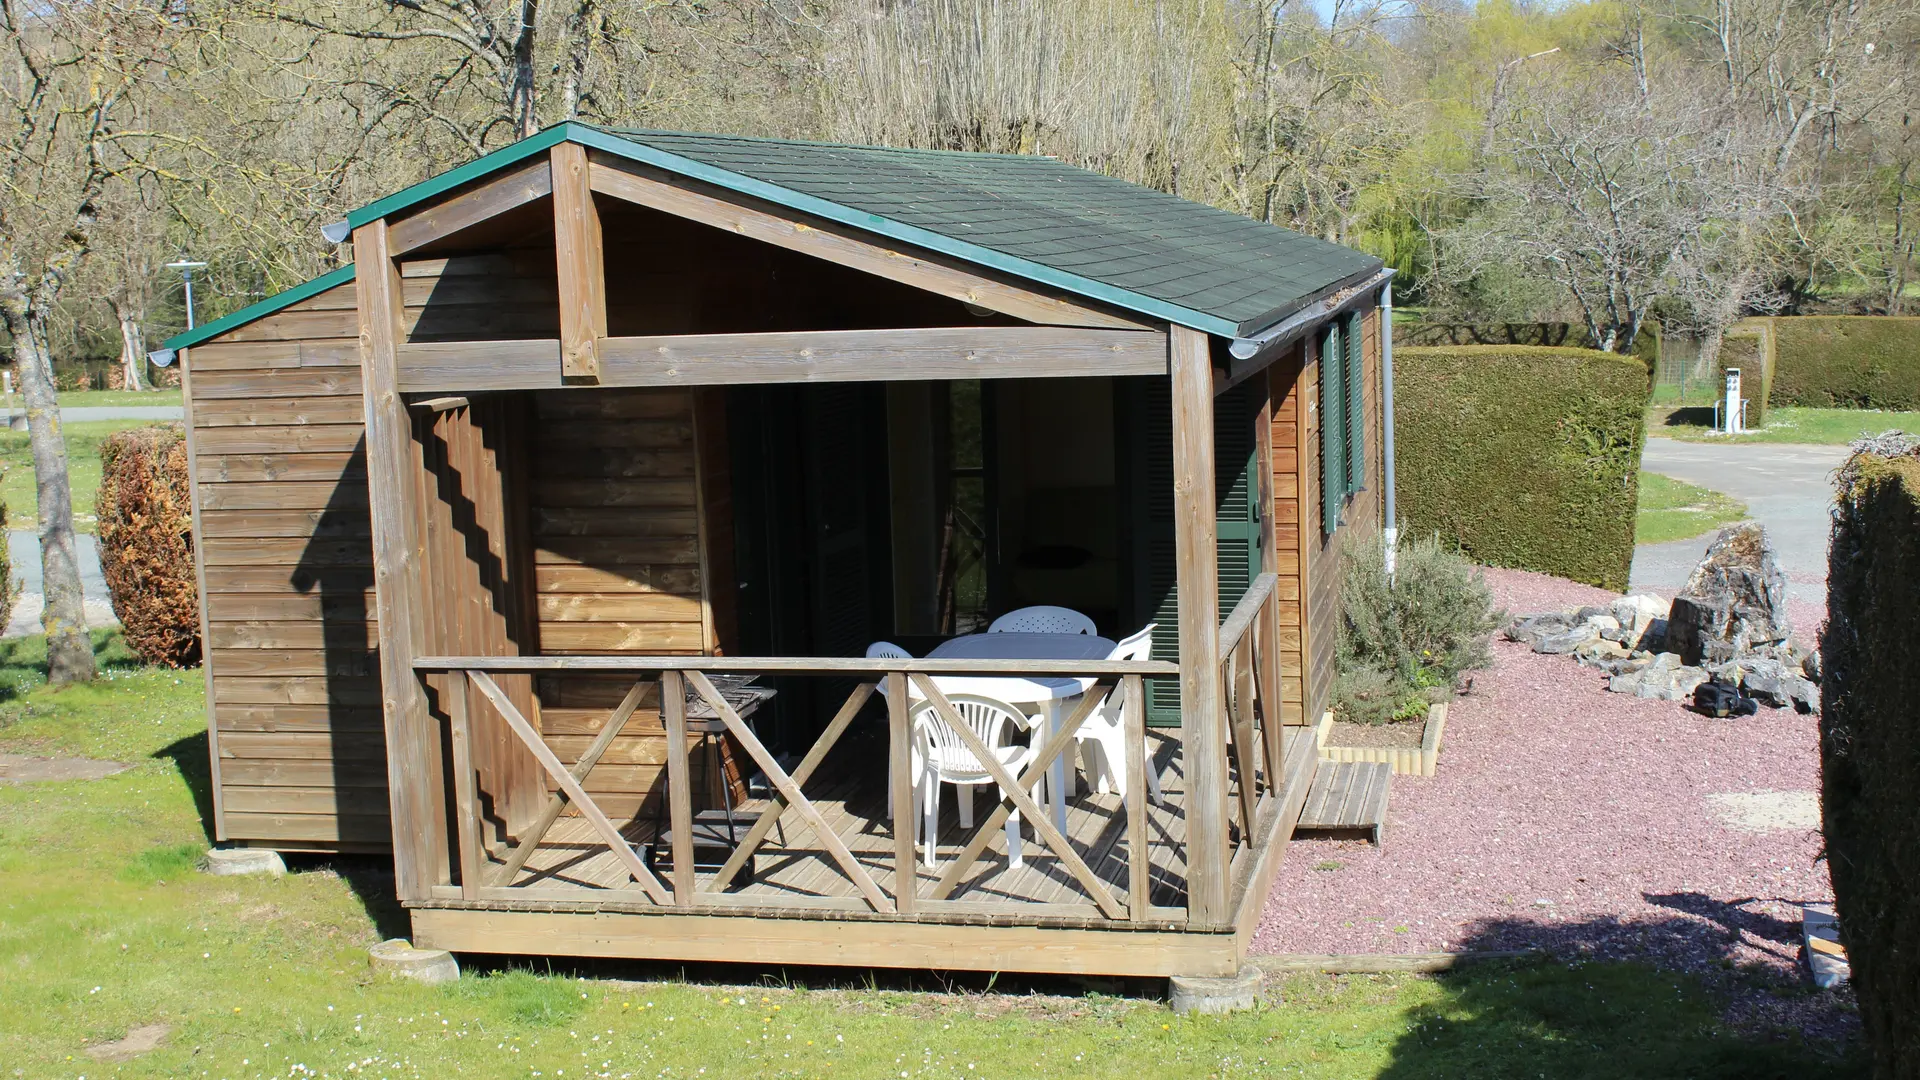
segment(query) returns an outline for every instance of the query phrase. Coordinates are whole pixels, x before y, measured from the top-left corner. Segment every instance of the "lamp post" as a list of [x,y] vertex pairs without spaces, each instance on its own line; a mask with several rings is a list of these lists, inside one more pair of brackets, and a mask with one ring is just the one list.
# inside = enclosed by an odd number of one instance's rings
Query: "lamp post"
[[[184,258],[164,265],[166,269],[179,269],[183,275],[186,321],[186,329],[191,332],[195,327],[192,278],[193,271],[208,266],[205,262]],[[160,349],[148,353],[148,360],[160,368],[169,366],[175,361],[175,351],[170,349]]]

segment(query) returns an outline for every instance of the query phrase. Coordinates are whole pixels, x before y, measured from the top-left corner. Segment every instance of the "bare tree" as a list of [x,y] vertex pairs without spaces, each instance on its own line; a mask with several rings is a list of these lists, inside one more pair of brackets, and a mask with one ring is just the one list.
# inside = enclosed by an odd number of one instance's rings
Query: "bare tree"
[[75,550],[71,489],[52,366],[49,330],[56,303],[93,246],[101,199],[129,161],[120,141],[129,137],[135,87],[158,65],[165,25],[158,11],[135,0],[44,0],[31,6],[0,0],[0,45],[9,69],[0,82],[7,109],[5,138],[0,138],[0,174],[6,188],[0,202],[0,309],[25,397],[37,495],[50,681],[60,683],[91,679],[95,670]]

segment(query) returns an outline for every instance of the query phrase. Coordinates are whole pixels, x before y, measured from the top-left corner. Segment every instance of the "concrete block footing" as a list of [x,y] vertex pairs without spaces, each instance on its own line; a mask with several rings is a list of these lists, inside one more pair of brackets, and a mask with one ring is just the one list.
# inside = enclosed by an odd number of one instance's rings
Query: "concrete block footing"
[[264,874],[277,877],[286,875],[286,867],[280,854],[274,850],[246,848],[215,848],[209,850],[200,862],[199,867],[203,872],[216,876],[226,876]]
[[1238,975],[1209,977],[1170,977],[1169,1003],[1175,1012],[1181,1014],[1197,1013],[1215,1014],[1254,1009],[1257,1005],[1264,982],[1264,975],[1257,967],[1242,967]]
[[406,939],[390,939],[369,948],[370,964],[375,971],[393,978],[404,978],[428,984],[437,984],[458,980],[459,968],[457,962],[449,951],[434,949],[415,949]]

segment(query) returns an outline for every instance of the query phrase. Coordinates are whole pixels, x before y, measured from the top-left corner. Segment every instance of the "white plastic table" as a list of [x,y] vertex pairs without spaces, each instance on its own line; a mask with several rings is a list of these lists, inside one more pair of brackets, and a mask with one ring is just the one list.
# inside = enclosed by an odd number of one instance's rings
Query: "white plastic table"
[[[931,659],[1105,660],[1111,655],[1116,642],[1096,635],[1050,633],[1004,632],[965,635],[943,642],[927,655]],[[1058,727],[1062,703],[1087,692],[1097,680],[1091,677],[951,676],[935,676],[935,683],[944,694],[973,694],[995,698],[1012,705],[1042,705],[1044,724],[1040,737],[1042,745]],[[1050,765],[1044,790],[1059,830],[1066,832],[1067,761],[1071,751],[1063,751]]]

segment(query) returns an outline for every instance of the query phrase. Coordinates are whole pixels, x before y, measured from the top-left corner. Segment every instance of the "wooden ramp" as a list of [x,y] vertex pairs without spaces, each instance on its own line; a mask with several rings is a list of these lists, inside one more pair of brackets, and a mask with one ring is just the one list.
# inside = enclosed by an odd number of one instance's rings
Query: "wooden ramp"
[[1378,846],[1383,840],[1386,812],[1393,771],[1390,762],[1334,762],[1322,760],[1319,765],[1295,831],[1296,836],[1303,832],[1326,833],[1363,833]]

